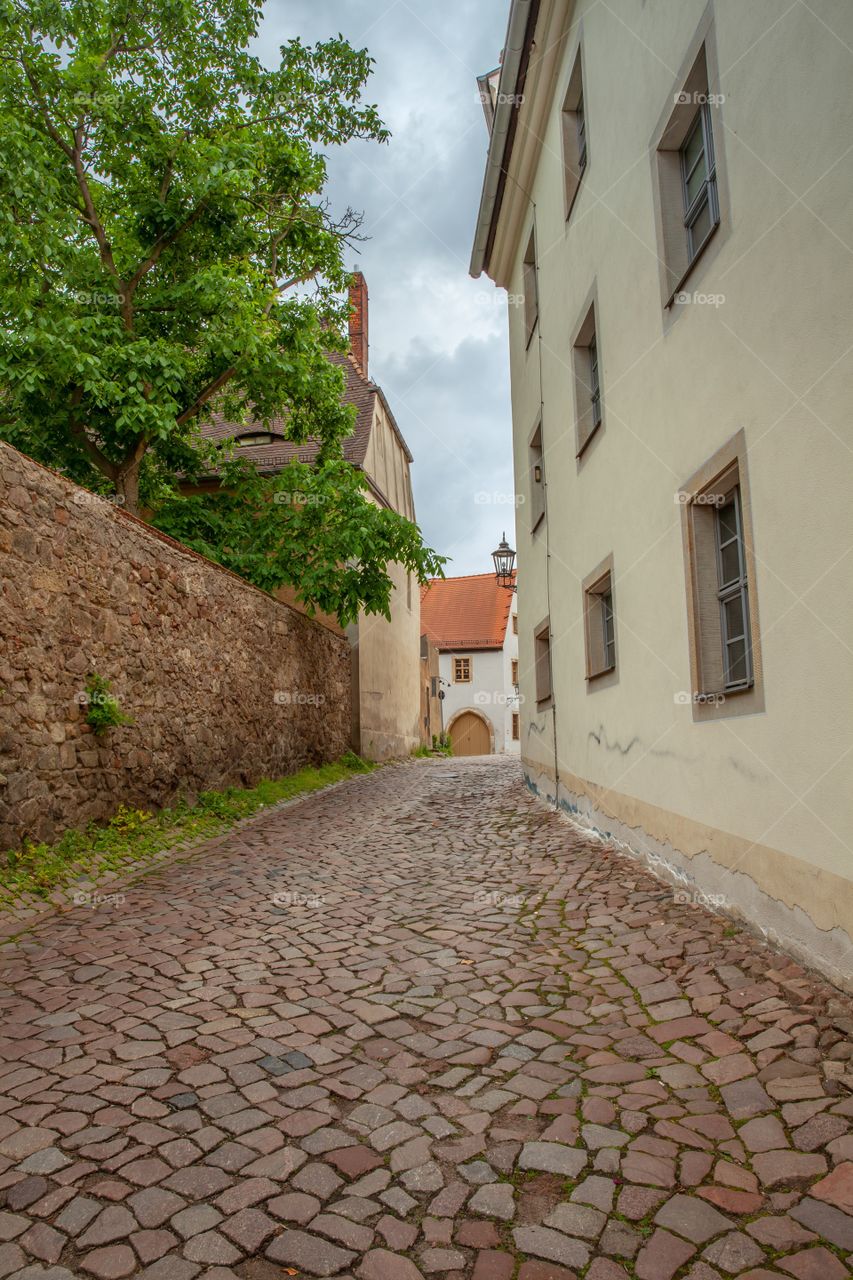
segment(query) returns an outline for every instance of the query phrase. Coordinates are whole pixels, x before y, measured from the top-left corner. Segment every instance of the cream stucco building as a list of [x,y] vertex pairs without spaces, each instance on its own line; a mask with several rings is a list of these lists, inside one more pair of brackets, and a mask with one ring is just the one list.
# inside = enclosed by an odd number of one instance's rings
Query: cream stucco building
[[530,787],[652,863],[686,897],[719,905],[846,985],[853,975],[853,723],[851,549],[853,331],[853,6],[841,0],[792,6],[725,0],[647,3],[642,0],[512,0],[501,70],[480,80],[491,139],[471,267],[508,291],[516,489],[527,498],[517,521],[522,758]]

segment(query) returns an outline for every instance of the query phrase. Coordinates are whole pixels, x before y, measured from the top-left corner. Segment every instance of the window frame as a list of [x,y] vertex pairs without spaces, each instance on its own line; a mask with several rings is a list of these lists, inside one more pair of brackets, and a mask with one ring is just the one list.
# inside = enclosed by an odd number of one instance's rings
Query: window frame
[[[661,295],[665,331],[692,308],[676,305],[688,279],[702,260],[706,265],[714,260],[732,231],[725,151],[725,131],[713,7],[709,2],[688,46],[670,92],[666,95],[658,121],[649,141],[649,150]],[[698,118],[702,120],[704,152],[708,166],[705,178],[713,181],[708,191],[709,227],[701,242],[691,229],[705,208],[705,185],[698,193],[695,203],[686,198],[681,149],[695,126]]]
[[518,687],[519,681],[519,662],[518,658],[511,658],[511,678],[510,683],[516,687]]
[[533,630],[534,646],[534,664],[535,686],[537,710],[541,711],[553,706],[553,681],[550,618],[546,617]]
[[[753,683],[752,666],[752,650],[749,617],[749,593],[743,537],[740,485],[736,484],[732,490],[730,500],[715,509],[715,536],[718,584],[717,594],[720,606],[721,650],[723,675],[723,692],[730,693],[751,687]],[[744,658],[745,674],[742,679],[731,679],[730,647],[740,642],[744,643]],[[735,578],[724,581],[723,551],[733,544],[736,548],[739,572]],[[727,605],[735,600],[739,601],[744,630],[740,635],[730,636]],[[735,534],[724,542],[722,534],[722,511],[731,503],[735,519]]]
[[[688,268],[692,265],[720,221],[713,133],[709,102],[703,102],[699,107],[679,150],[684,208],[683,220],[687,239]],[[698,128],[702,133],[702,150],[688,172],[686,162],[686,151]],[[701,213],[707,206],[709,214],[709,227],[699,244],[694,242],[694,228]],[[691,201],[689,194],[689,182],[701,160],[705,166],[705,174],[701,186]]]
[[582,602],[584,629],[585,673],[588,688],[615,682],[618,678],[618,665],[613,557],[610,553],[582,582]]
[[512,712],[511,731],[511,741],[520,741],[520,714],[517,712]]
[[525,348],[529,350],[539,322],[539,306],[536,231],[535,223],[531,229],[522,261],[522,281],[523,309],[525,329]]
[[[764,674],[762,656],[746,438],[743,428],[724,444],[682,485],[676,495],[681,511],[687,613],[689,685],[676,695],[676,701],[691,702],[694,723],[765,712]],[[723,645],[726,632],[721,595],[741,588],[746,627],[748,679],[727,684]],[[736,490],[740,541],[739,577],[725,582],[720,564],[720,545],[717,531],[718,513]]]
[[588,132],[588,114],[584,91],[583,48],[582,40],[580,39],[571,63],[571,70],[561,108],[562,160],[564,188],[565,220],[569,220],[590,163],[590,150]]
[[546,495],[544,471],[544,450],[542,436],[541,417],[537,422],[528,441],[528,473],[530,493],[530,530],[532,535],[538,528],[546,515]]
[[[473,679],[473,661],[471,655],[454,655],[453,660],[453,683],[458,684],[471,683]],[[468,672],[462,676],[458,674],[460,669]]]
[[571,347],[574,396],[576,459],[578,468],[592,442],[603,432],[605,425],[603,394],[603,358],[597,296],[597,285],[595,281],[582,307],[581,316],[574,333]]

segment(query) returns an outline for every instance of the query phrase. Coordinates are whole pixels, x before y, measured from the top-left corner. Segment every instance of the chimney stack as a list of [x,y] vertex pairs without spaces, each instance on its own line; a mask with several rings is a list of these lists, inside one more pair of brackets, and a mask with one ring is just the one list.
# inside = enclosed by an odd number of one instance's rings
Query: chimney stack
[[366,379],[368,375],[368,292],[365,277],[360,271],[355,271],[353,275],[349,291],[350,312],[349,331],[351,354],[360,372]]

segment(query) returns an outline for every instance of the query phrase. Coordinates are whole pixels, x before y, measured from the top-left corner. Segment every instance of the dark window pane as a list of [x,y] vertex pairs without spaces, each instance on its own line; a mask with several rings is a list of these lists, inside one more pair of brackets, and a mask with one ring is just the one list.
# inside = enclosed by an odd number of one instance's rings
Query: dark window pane
[[740,576],[740,560],[738,543],[734,541],[721,548],[721,586],[737,581]]
[[691,228],[691,252],[695,255],[704,242],[712,226],[712,219],[709,205],[707,199],[693,221]]
[[[689,174],[703,154],[704,146],[700,117],[697,115],[694,125],[683,146],[682,151],[684,173]],[[703,162],[700,160],[699,169],[703,168]]]
[[718,509],[718,516],[721,534],[721,541],[725,542],[730,538],[737,536],[738,530],[735,502],[732,498]]
[[727,683],[734,684],[746,682],[748,673],[745,641],[740,640],[727,647]]
[[732,640],[746,635],[746,623],[743,597],[739,594],[735,597],[725,602],[724,606],[725,614],[726,638]]
[[691,205],[701,189],[706,177],[706,166],[703,157],[696,166],[692,173],[687,176],[686,184],[687,208]]

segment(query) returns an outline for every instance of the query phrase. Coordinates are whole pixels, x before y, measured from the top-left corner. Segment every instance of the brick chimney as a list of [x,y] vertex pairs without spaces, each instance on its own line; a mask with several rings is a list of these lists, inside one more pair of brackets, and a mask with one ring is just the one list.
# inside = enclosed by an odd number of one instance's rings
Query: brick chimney
[[368,378],[368,292],[365,277],[359,270],[353,273],[349,291],[350,312],[349,327],[349,334],[352,357],[363,376]]

